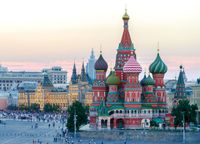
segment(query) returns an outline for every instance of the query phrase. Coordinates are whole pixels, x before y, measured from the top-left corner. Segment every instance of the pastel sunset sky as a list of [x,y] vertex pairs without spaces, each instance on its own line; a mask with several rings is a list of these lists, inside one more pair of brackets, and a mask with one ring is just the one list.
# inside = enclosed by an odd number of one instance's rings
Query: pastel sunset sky
[[129,29],[131,37],[136,49],[137,58],[143,69],[148,69],[148,66],[152,63],[156,56],[157,50],[157,43],[159,40],[160,48],[160,54],[163,60],[168,65],[168,71],[166,75],[167,79],[173,78],[179,74],[179,65],[184,65],[186,73],[189,80],[194,80],[200,76],[200,0],[5,0],[0,3],[0,61],[1,65],[6,66],[11,70],[39,71],[45,67],[50,67],[55,65],[59,65],[69,72],[67,77],[71,78],[71,69],[75,58],[80,73],[82,60],[86,62],[93,47],[97,59],[100,49],[100,45],[102,45],[103,56],[107,60],[109,67],[113,67],[117,48],[122,36],[123,28],[122,16],[126,6],[130,17],[129,24]]

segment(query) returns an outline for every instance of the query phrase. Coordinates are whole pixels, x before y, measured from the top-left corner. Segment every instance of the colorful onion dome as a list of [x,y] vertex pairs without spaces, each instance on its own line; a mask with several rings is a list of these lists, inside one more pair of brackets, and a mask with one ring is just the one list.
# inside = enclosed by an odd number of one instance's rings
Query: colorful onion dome
[[167,71],[167,67],[160,57],[159,53],[158,53],[156,58],[152,64],[150,65],[149,70],[152,74],[158,74],[156,73],[161,74],[165,74]]
[[143,70],[142,69],[139,63],[135,60],[134,56],[131,56],[127,62],[125,64],[123,68],[123,71],[126,73],[139,73]]
[[125,9],[125,13],[122,18],[124,20],[129,20],[129,15],[127,13],[127,9]]
[[108,77],[106,81],[106,84],[111,85],[119,85],[120,83],[120,79],[116,76],[114,71],[112,71],[110,75]]
[[143,78],[140,82],[140,83],[143,87],[145,85],[144,82],[146,78],[146,73],[145,73]]
[[146,85],[154,85],[155,83],[155,81],[151,78],[150,74],[144,81],[143,84]]
[[102,55],[101,53],[98,59],[95,63],[95,70],[105,70],[105,72],[108,68],[108,65],[106,61],[104,59]]

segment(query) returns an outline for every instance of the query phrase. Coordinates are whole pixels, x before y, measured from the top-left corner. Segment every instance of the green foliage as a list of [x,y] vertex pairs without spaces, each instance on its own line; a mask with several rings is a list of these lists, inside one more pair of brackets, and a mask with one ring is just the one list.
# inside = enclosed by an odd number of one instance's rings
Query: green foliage
[[87,120],[86,107],[83,106],[80,102],[76,101],[68,108],[68,114],[67,127],[70,132],[73,132],[74,130],[74,119],[75,111],[77,116],[77,118],[76,116],[77,120],[76,124],[77,132],[79,130],[80,126],[87,123]]
[[180,100],[178,105],[175,107],[173,107],[172,112],[172,116],[175,116],[174,122],[174,126],[176,127],[178,126],[182,126],[183,124],[183,114],[184,112],[185,123],[189,124],[191,122],[196,123],[196,119],[197,113],[196,115],[196,110],[198,110],[198,108],[196,104],[194,105],[190,105],[189,100]]
[[85,107],[86,114],[89,115],[89,108],[90,108],[87,104]]
[[54,104],[53,105],[48,103],[44,105],[44,112],[59,112],[60,110],[59,106]]
[[7,108],[7,110],[18,110],[18,107],[14,105],[9,105]]
[[157,124],[155,120],[151,120],[150,122],[150,126],[153,127],[159,127],[159,126],[158,122]]
[[27,111],[28,109],[28,107],[23,104],[21,105],[19,105],[19,110],[23,111]]
[[29,109],[29,111],[34,112],[39,112],[40,110],[40,105],[35,103],[31,104],[31,105]]
[[31,107],[26,106],[22,104],[21,106],[20,104],[18,109],[22,111],[26,111],[35,112],[39,112],[40,110],[40,105],[35,103],[33,103],[29,106]]

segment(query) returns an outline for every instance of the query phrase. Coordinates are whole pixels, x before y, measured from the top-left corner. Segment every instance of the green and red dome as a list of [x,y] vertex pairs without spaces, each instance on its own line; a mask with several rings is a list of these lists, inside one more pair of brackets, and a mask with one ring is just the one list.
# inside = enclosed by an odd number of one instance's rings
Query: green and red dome
[[167,67],[160,57],[159,53],[158,53],[156,58],[152,64],[150,65],[149,70],[152,74],[165,74],[167,71]]

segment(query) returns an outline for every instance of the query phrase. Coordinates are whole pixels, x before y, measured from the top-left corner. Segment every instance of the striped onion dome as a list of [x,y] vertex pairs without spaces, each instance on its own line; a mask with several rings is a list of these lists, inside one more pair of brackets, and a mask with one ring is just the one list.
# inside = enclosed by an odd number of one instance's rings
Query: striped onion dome
[[154,85],[155,83],[155,81],[151,78],[150,74],[144,81],[143,84],[146,85]]
[[104,59],[102,55],[101,53],[98,59],[95,64],[95,70],[103,70],[107,71],[108,68],[108,64],[107,63]]
[[139,63],[135,60],[134,56],[131,56],[127,62],[125,64],[123,68],[123,71],[126,73],[139,73],[143,70],[142,69]]
[[159,53],[158,53],[156,58],[152,64],[150,65],[149,70],[152,74],[165,74],[167,71],[167,67],[160,57]]
[[106,81],[106,84],[111,85],[119,85],[120,84],[120,80],[116,75],[114,71],[111,71],[111,73],[108,77]]

